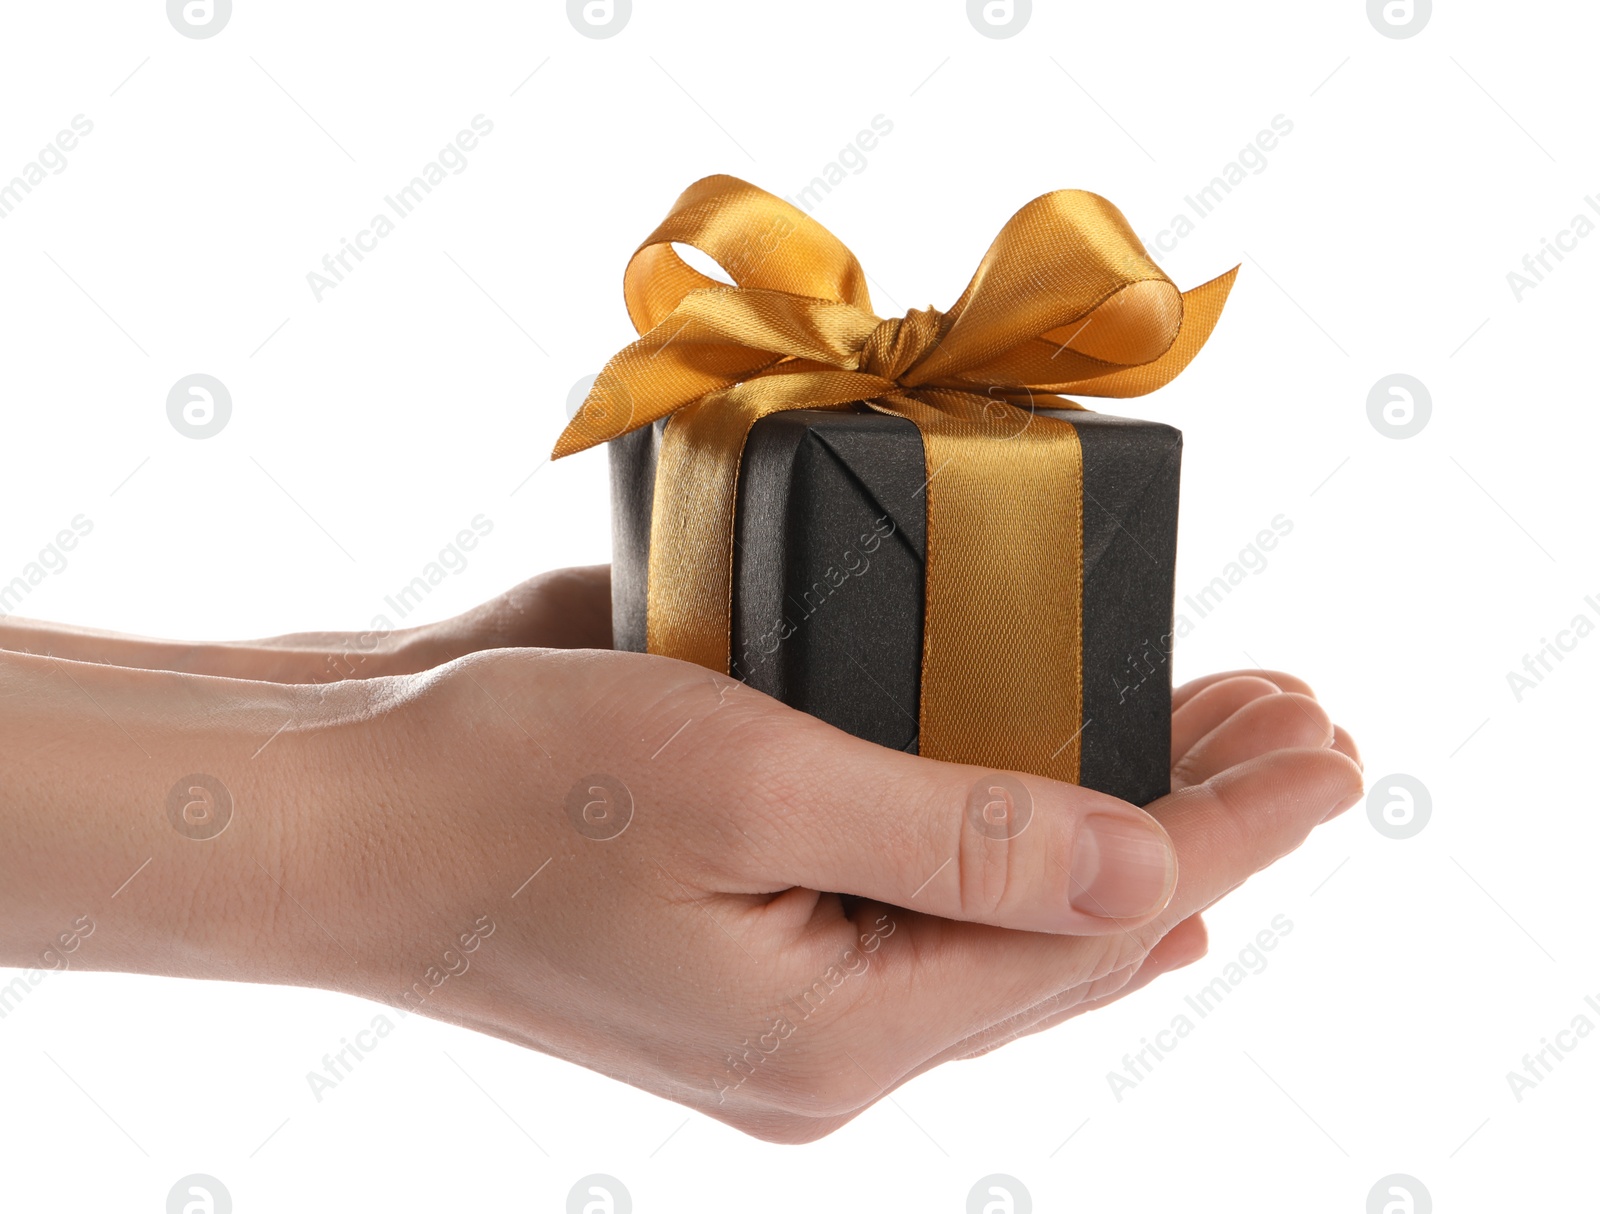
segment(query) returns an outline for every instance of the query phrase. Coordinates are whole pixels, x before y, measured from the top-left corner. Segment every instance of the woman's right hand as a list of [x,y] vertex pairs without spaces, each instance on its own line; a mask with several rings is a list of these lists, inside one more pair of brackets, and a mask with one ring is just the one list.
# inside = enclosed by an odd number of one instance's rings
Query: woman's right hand
[[[1174,700],[1174,791],[1144,810],[1075,786],[905,755],[851,737],[727,678],[664,657],[595,651],[493,650],[375,688],[384,707],[345,735],[343,776],[300,821],[281,882],[318,922],[337,927],[339,950],[303,931],[284,980],[311,982],[377,999],[539,1049],[688,1105],[763,1139],[801,1143],[829,1133],[920,1072],[1107,1003],[1205,952],[1199,911],[1301,843],[1316,825],[1358,801],[1362,783],[1353,745],[1297,679],[1261,671],[1222,676],[1182,689]],[[1005,818],[1006,783],[1032,804]],[[284,736],[277,762],[293,762],[296,737]]]

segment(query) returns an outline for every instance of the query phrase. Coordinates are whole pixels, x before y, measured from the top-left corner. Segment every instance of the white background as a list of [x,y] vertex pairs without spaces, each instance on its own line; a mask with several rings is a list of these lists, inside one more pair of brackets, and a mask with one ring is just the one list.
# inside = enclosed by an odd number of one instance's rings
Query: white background
[[[544,568],[608,558],[604,453],[545,465],[571,386],[632,337],[619,296],[625,258],[691,180],[725,171],[792,195],[879,113],[894,130],[814,212],[862,258],[880,315],[954,300],[1004,219],[1040,192],[1081,186],[1114,199],[1148,242],[1277,114],[1294,130],[1162,263],[1184,288],[1244,263],[1217,336],[1184,376],[1154,397],[1110,406],[1181,426],[1187,435],[1178,591],[1197,592],[1281,513],[1293,532],[1177,649],[1176,678],[1259,663],[1300,672],[1362,744],[1369,781],[1405,772],[1430,790],[1433,817],[1413,839],[1385,838],[1361,805],[1210,913],[1211,956],[1108,1010],[916,1081],[835,1135],[809,1147],[774,1147],[565,1063],[414,1017],[319,1105],[304,1076],[379,1009],[327,993],[77,973],[53,976],[0,1023],[0,1208],[160,1212],[177,1177],[203,1171],[226,1182],[238,1210],[563,1209],[571,1183],[591,1171],[621,1178],[639,1210],[963,1210],[974,1180],[1006,1172],[1045,1210],[1186,1209],[1361,1211],[1380,1176],[1416,1176],[1440,1211],[1578,1208],[1581,1158],[1594,1150],[1600,1033],[1516,1101],[1505,1076],[1600,996],[1593,926],[1595,636],[1517,701],[1505,676],[1600,596],[1594,541],[1593,317],[1600,239],[1585,240],[1518,302],[1505,277],[1600,190],[1593,140],[1594,9],[1586,5],[1449,3],[1412,39],[1380,37],[1361,2],[1041,4],[1014,38],[980,37],[958,1],[778,4],[641,1],[617,37],[582,38],[553,0],[442,5],[241,0],[215,38],[179,37],[157,3],[7,4],[0,33],[0,181],[10,178],[80,112],[95,129],[0,225],[0,580],[7,580],[79,512],[95,529],[22,608],[25,615],[166,636],[230,638],[313,628],[359,629],[476,513],[495,529],[425,608],[451,615]],[[320,304],[305,277],[480,112],[493,135]],[[1143,1083],[1117,1101],[1105,1078],[1280,913],[1294,931]],[[195,371],[222,379],[235,411],[217,437],[194,442],[167,422],[167,389]],[[1433,415],[1415,438],[1388,438],[1368,420],[1368,389],[1394,371],[1427,384]]]

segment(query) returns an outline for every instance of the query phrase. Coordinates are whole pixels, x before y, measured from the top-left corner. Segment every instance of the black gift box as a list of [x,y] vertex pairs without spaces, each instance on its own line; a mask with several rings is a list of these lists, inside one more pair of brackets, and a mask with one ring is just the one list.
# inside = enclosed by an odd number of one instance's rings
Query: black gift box
[[[793,410],[766,417],[752,427],[742,456],[736,508],[732,622],[732,674],[755,688],[871,742],[916,754],[923,629],[927,475],[921,436],[911,420],[868,411]],[[1083,679],[1080,783],[1142,806],[1169,791],[1170,665],[1181,433],[1168,425],[1086,411],[1039,410],[1075,425],[1083,454]],[[609,442],[613,514],[613,621],[615,647],[639,652],[646,648],[647,573],[654,476],[665,419]]]

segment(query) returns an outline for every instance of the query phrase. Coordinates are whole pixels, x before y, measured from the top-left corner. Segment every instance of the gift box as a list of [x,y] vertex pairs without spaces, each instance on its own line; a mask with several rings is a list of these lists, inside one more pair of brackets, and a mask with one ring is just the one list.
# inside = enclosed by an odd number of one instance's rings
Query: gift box
[[[1129,398],[1162,387],[1182,371],[1211,335],[1237,270],[1184,293],[1151,261],[1119,210],[1095,194],[1062,190],[1031,201],[1004,226],[956,303],[885,319],[872,312],[865,272],[844,244],[793,205],[729,176],[694,183],[629,261],[623,291],[639,338],[608,362],[556,445],[555,458],[609,442],[612,478],[614,644],[716,669],[866,740],[930,757],[1076,782],[1142,805],[1168,792],[1172,610],[1181,434],[1170,426],[1091,411],[1060,393]],[[724,269],[732,284],[702,274],[677,255],[681,245],[695,246]]]
[[[744,447],[735,520],[731,674],[749,685],[856,736],[899,750],[918,753],[926,543],[923,446],[912,422],[875,413],[799,410],[776,414],[754,424]],[[1084,466],[1081,783],[1142,806],[1169,791],[1170,667],[1181,433],[1168,425],[1086,411],[1048,411],[1077,429]],[[655,467],[666,422],[658,422],[609,442],[613,530],[612,583],[614,646],[645,651],[650,532]]]

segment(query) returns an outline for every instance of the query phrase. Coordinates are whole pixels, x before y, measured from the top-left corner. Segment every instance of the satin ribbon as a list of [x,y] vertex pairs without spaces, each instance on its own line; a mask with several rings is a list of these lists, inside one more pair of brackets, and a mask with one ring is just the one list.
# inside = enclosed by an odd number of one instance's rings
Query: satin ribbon
[[[1034,409],[1083,409],[1055,392],[1130,398],[1159,388],[1177,376],[1208,340],[1238,269],[1184,293],[1154,264],[1116,206],[1091,192],[1055,191],[1029,202],[1006,223],[956,304],[883,320],[873,313],[863,269],[843,243],[795,206],[743,181],[719,174],[693,183],[628,262],[623,290],[638,338],[609,361],[551,453],[558,459],[667,417],[655,479],[648,584],[647,649],[728,673],[730,666],[735,499],[741,455],[750,427],[783,409],[869,409],[910,419],[922,433],[927,469],[924,643],[918,750],[927,756],[1078,781],[1082,727],[1082,460],[1075,427]],[[673,244],[692,246],[711,257],[736,285],[720,283],[683,262]]]

